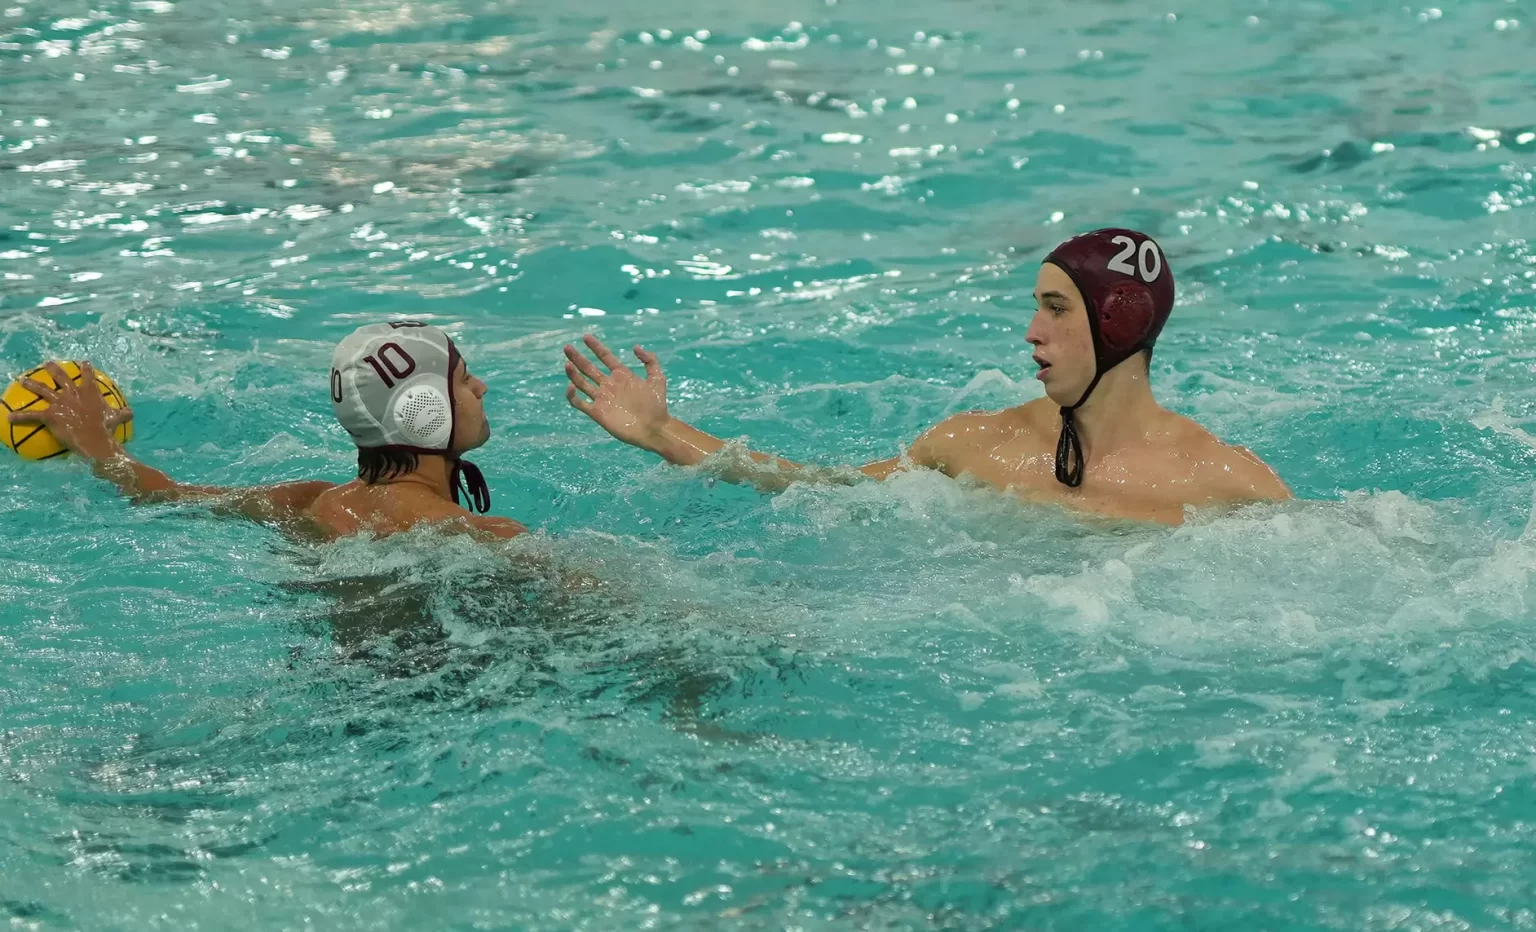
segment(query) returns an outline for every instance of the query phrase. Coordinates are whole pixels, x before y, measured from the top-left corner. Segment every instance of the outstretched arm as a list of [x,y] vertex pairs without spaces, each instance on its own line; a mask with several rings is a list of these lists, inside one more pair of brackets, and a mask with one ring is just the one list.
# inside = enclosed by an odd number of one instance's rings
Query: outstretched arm
[[[647,373],[642,379],[594,336],[586,335],[585,344],[607,372],[572,345],[565,346],[568,400],[571,405],[589,416],[615,438],[658,455],[675,465],[694,466],[727,447],[727,442],[669,415],[666,393],[666,377],[656,355],[636,345],[634,352]],[[849,468],[831,469],[806,466],[775,456],[747,450],[744,455],[721,461],[717,474],[728,481],[753,485],[764,491],[778,491],[797,481],[847,482],[853,477]],[[856,471],[880,480],[903,468],[900,457],[864,465]]]
[[88,362],[81,364],[81,378],[76,384],[53,362],[46,366],[57,387],[50,387],[30,378],[21,383],[49,403],[45,408],[10,413],[11,423],[44,425],[63,446],[90,463],[95,474],[117,487],[118,491],[136,503],[175,501],[206,501],[217,510],[265,522],[282,522],[298,514],[333,483],[317,481],[301,481],[266,487],[229,488],[183,484],[133,458],[114,437],[114,428],[132,418],[131,408],[110,409],[96,387],[96,374]]

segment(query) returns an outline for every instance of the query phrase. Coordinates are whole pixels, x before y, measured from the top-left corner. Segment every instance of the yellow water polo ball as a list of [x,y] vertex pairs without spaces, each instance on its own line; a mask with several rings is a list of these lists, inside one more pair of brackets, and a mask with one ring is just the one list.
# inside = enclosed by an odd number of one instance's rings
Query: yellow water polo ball
[[[0,404],[6,409],[0,412],[5,421],[0,427],[0,441],[25,459],[40,460],[61,456],[68,452],[44,425],[26,423],[20,424],[10,423],[8,412],[46,409],[48,402],[21,384],[23,379],[29,378],[49,388],[58,388],[53,376],[45,366],[38,366],[14,380],[0,396]],[[95,376],[98,388],[110,409],[121,409],[128,404],[121,390],[109,376],[97,369]],[[83,376],[79,364],[73,360],[56,363],[72,381],[79,384]],[[132,420],[115,427],[115,434],[118,442],[127,442],[133,435]]]

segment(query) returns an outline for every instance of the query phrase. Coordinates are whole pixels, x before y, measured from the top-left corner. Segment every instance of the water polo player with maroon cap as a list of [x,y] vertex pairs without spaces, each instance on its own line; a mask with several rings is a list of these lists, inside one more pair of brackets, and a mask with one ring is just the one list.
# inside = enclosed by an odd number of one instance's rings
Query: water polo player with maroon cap
[[[1155,240],[1128,229],[1105,229],[1075,237],[1061,244],[1043,261],[1065,273],[1076,289],[1076,304],[1082,304],[1092,344],[1093,367],[1074,366],[1069,379],[1052,390],[1051,360],[1036,352],[1035,359],[1040,368],[1037,377],[1047,385],[1047,394],[1061,405],[1062,426],[1055,461],[1056,480],[1073,488],[1083,484],[1083,451],[1076,424],[1076,411],[1085,404],[1103,377],[1134,355],[1145,354],[1143,369],[1174,304],[1174,280]],[[1042,308],[1061,309],[1062,314],[1074,303],[1068,293],[1055,289],[1042,292],[1037,288],[1037,301]],[[1033,324],[1025,340],[1038,346],[1045,341],[1029,336],[1038,330]],[[1077,387],[1084,377],[1088,377],[1087,386]],[[1039,333],[1052,329],[1042,324]]]
[[[1270,468],[1249,450],[1224,444],[1192,420],[1162,408],[1151,395],[1148,372],[1151,351],[1174,305],[1174,275],[1159,245],[1147,235],[1127,229],[1103,229],[1072,238],[1054,249],[1040,266],[1035,287],[1037,310],[1026,333],[1047,397],[997,412],[969,412],[948,418],[919,437],[903,455],[860,467],[861,473],[881,480],[910,467],[937,469],[952,477],[967,476],[1028,499],[1116,517],[1180,524],[1188,507],[1211,507],[1290,498],[1292,494]],[[597,363],[572,346],[565,347],[569,402],[617,438],[681,465],[695,465],[726,446],[725,442],[669,415],[665,375],[656,356],[638,346],[633,349],[646,371],[641,378],[592,335],[585,340]],[[812,469],[775,457],[754,453],[719,459],[718,476],[774,491],[794,481],[839,479],[836,471]]]

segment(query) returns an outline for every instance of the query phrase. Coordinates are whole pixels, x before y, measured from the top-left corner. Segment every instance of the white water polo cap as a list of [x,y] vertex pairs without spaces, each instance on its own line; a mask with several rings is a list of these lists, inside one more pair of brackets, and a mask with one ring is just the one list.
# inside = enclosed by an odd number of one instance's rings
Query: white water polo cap
[[330,380],[330,394],[336,416],[360,449],[393,449],[419,454],[444,454],[454,462],[450,485],[455,502],[459,500],[461,478],[469,479],[468,495],[482,513],[488,507],[489,497],[478,469],[463,461],[451,449],[455,424],[453,374],[460,358],[456,345],[442,329],[417,321],[394,321],[363,326],[341,341],[334,352]]
[[413,321],[396,321],[360,327],[336,346],[331,373],[331,399],[338,420],[360,448],[396,447],[415,452],[448,453],[453,436],[454,416],[451,377],[459,357],[453,341],[439,328]]

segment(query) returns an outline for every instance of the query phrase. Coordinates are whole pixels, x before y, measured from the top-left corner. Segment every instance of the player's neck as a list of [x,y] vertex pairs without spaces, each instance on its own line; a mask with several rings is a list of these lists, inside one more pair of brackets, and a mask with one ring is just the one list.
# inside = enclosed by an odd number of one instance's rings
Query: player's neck
[[1076,410],[1077,427],[1089,456],[1100,456],[1114,452],[1144,437],[1160,409],[1152,394],[1145,365],[1140,359],[1131,358],[1104,374],[1086,402]]
[[440,454],[419,454],[417,466],[412,472],[392,478],[386,482],[391,485],[417,487],[427,490],[437,497],[452,502],[453,498],[450,482],[452,462],[448,457]]

